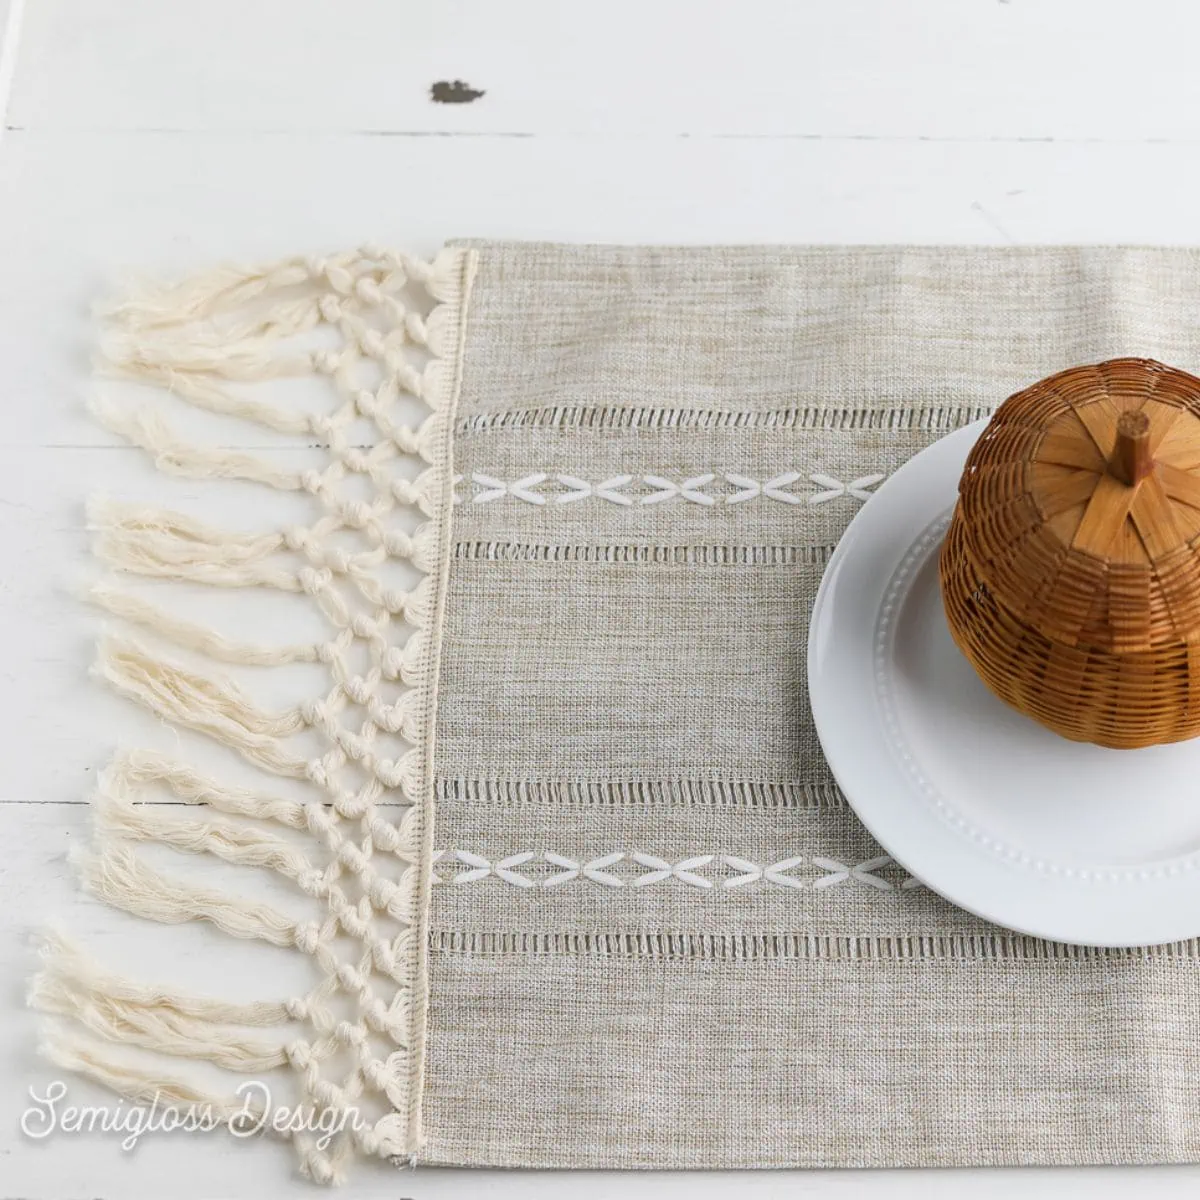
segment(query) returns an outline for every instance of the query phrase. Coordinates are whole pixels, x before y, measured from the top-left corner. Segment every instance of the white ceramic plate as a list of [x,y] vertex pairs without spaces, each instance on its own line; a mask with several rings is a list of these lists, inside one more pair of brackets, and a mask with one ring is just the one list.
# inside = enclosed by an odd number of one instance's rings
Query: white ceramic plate
[[1123,752],[1066,741],[1006,706],[988,691],[950,638],[940,596],[936,559],[966,457],[985,423],[979,422],[936,442],[895,473],[854,518],[830,561],[817,595],[809,638],[808,667],[811,702],[822,747],[848,801],[883,847],[914,876],[959,906],[1013,929],[1064,942],[1111,946],[1158,944],[1200,935],[1200,741]]

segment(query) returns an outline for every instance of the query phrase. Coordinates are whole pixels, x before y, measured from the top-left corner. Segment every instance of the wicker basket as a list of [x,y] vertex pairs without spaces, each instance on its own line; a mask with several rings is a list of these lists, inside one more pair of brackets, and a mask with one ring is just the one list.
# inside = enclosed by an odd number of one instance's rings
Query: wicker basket
[[939,564],[943,597],[952,636],[988,686],[1005,701],[1067,738],[1126,749],[1181,740],[1200,734],[1200,379],[1151,360],[1119,359],[1061,372],[1009,398],[999,409],[969,456]]

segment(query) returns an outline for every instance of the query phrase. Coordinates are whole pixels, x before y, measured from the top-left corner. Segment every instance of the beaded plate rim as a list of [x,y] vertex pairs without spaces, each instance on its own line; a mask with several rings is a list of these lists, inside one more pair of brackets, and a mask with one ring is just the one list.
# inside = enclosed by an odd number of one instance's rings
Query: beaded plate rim
[[1200,852],[1164,859],[1155,867],[1094,866],[1081,868],[1023,851],[991,834],[964,816],[921,768],[916,755],[904,733],[898,710],[890,665],[895,644],[897,619],[914,577],[940,547],[953,515],[953,506],[927,526],[908,551],[890,579],[880,611],[875,641],[875,671],[876,695],[893,758],[942,820],[984,851],[1015,868],[1087,883],[1135,883],[1172,876],[1200,867]]
[[825,570],[812,611],[808,641],[808,691],[814,722],[822,749],[849,805],[886,852],[929,888],[970,913],[1009,928],[1054,942],[1086,946],[1137,947],[1180,942],[1200,932],[1200,855],[1190,834],[1183,854],[1148,854],[1145,864],[1110,864],[1100,852],[1093,861],[1073,862],[1071,876],[1049,869],[1053,855],[1038,855],[1034,845],[1021,849],[981,828],[974,839],[964,831],[977,821],[944,795],[940,809],[913,774],[900,759],[885,722],[886,698],[879,692],[878,669],[902,613],[901,599],[939,543],[966,456],[987,423],[979,420],[936,441],[895,472],[851,522]]

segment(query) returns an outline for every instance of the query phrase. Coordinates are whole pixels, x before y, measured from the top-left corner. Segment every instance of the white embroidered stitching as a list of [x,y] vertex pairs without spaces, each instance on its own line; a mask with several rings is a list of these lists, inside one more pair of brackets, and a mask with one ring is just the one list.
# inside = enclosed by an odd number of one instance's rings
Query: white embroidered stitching
[[543,473],[534,473],[513,482],[507,483],[485,474],[476,473],[472,475],[472,481],[486,489],[473,496],[472,503],[485,503],[510,495],[531,504],[541,505],[546,503],[546,497],[530,490],[547,480],[548,476]]
[[557,503],[568,503],[594,496],[619,504],[629,506],[633,504],[633,499],[615,490],[627,486],[634,478],[629,475],[618,476],[594,485],[588,482],[573,476],[559,475],[556,481],[574,490],[557,497]]
[[[678,483],[661,475],[620,475],[595,483],[574,476],[539,472],[508,482],[477,471],[468,478],[479,490],[467,498],[455,496],[455,502],[488,503],[507,497],[536,505],[572,503],[594,498],[625,506],[655,504],[678,499],[704,506],[736,504],[757,499],[767,499],[786,504],[821,504],[847,497],[863,503],[870,498],[875,487],[887,477],[884,473],[867,474],[845,482],[820,472],[810,474],[807,479],[820,490],[806,496],[787,489],[803,477],[799,472],[789,471],[762,481],[737,473],[724,473],[720,478],[737,490],[722,496],[704,490],[719,477],[710,473],[687,478]],[[536,490],[548,482],[566,488],[566,492],[548,493]],[[630,487],[654,489],[646,494],[629,494]],[[469,477],[455,476],[456,485]]]
[[562,872],[545,879],[543,887],[553,887],[578,878],[582,872],[583,877],[610,887],[623,887],[625,882],[620,878],[602,869],[615,864],[626,858],[623,853],[617,852],[601,856],[583,864],[551,852],[545,852],[543,857],[548,863],[565,868]]
[[466,850],[458,850],[452,852],[457,859],[468,867],[468,870],[457,875],[453,881],[460,883],[474,882],[492,875],[516,886],[528,888],[536,885],[534,881],[516,872],[513,868],[523,865],[535,857],[534,852],[520,852],[494,862]]
[[786,472],[762,483],[742,475],[726,474],[726,480],[742,489],[726,499],[727,504],[739,503],[762,496],[789,504],[801,504],[801,497],[793,493],[782,490],[801,478],[799,472]]
[[688,858],[673,864],[657,856],[640,853],[631,854],[631,858],[640,865],[650,868],[649,872],[633,880],[634,886],[645,886],[672,877],[692,886],[709,889],[713,883],[694,873],[694,868],[705,866],[713,861],[714,855],[701,855]]
[[814,882],[813,886],[817,888],[832,886],[850,879],[883,890],[890,890],[892,886],[888,881],[871,873],[893,861],[889,856],[880,856],[856,865],[851,866],[836,860],[823,857],[815,857],[812,864],[828,873]]
[[816,505],[848,495],[864,503],[870,497],[872,488],[886,477],[881,474],[871,474],[859,477],[846,483],[822,473],[814,473],[809,477],[812,482],[825,490],[809,496],[809,503]]
[[743,873],[738,876],[725,881],[723,887],[732,888],[763,880],[782,886],[800,888],[804,886],[803,881],[794,875],[787,874],[791,869],[802,864],[804,860],[802,856],[795,856],[769,865],[759,865],[739,857],[725,855],[724,864]]
[[[736,855],[705,854],[688,857],[674,863],[660,856],[639,852],[610,852],[584,862],[551,852],[521,851],[494,861],[470,851],[450,849],[434,851],[433,862],[458,862],[468,868],[448,877],[434,875],[434,883],[469,884],[493,877],[522,888],[553,888],[582,878],[612,888],[649,886],[674,879],[696,889],[710,889],[717,885],[728,890],[758,883],[796,889],[810,888],[822,890],[848,883],[859,884],[878,891],[913,890],[924,886],[910,875],[897,884],[876,873],[897,863],[886,854],[853,865],[832,858],[793,856],[763,865]],[[542,862],[562,869],[538,881],[516,872],[513,868]],[[645,869],[641,874],[623,877],[606,869],[628,860]],[[698,873],[699,869],[711,866],[736,871],[735,876],[715,881]],[[798,867],[808,864],[824,873],[815,879],[806,879],[792,873]]]
[[714,481],[715,477],[712,473],[686,479],[679,485],[658,475],[644,475],[643,482],[659,490],[641,499],[641,504],[651,504],[678,497],[695,503],[710,506],[715,504],[715,499],[699,490]]

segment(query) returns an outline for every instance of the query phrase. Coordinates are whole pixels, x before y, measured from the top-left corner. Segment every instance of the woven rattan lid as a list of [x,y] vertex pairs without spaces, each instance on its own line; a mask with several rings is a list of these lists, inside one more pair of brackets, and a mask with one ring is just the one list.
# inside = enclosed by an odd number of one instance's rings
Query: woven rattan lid
[[1004,401],[970,456],[960,485],[960,512],[965,549],[985,586],[1010,613],[1054,642],[1127,654],[1177,642],[1200,643],[1200,379],[1154,361],[1130,358],[1070,369],[1040,382]]

